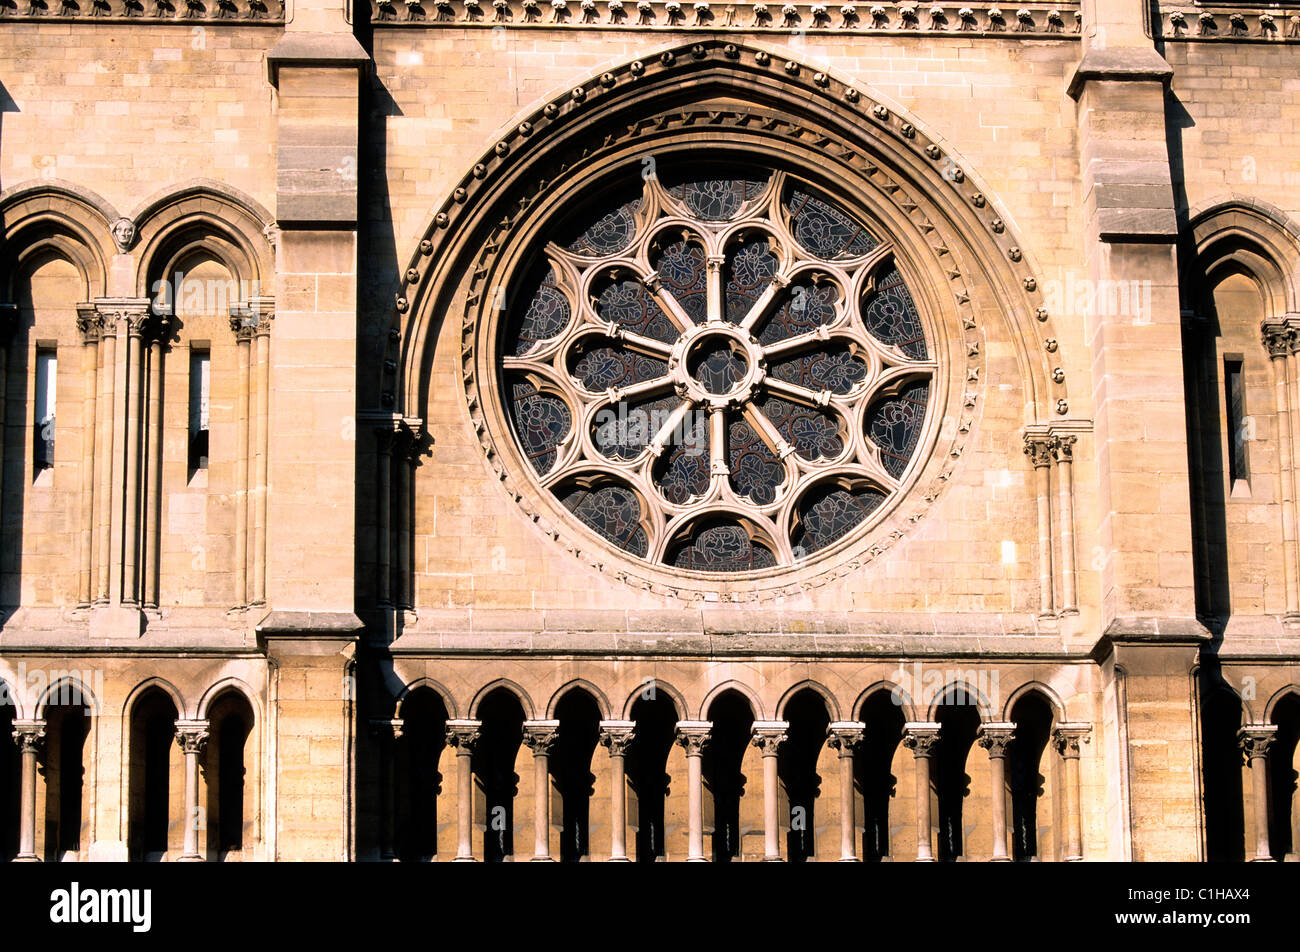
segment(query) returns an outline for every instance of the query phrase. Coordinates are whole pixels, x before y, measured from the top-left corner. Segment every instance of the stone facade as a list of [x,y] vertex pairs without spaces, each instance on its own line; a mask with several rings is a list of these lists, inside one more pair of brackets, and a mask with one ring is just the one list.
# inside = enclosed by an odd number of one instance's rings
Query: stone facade
[[[0,844],[7,858],[178,860],[1295,860],[1300,853],[1300,521],[1300,79],[1300,11],[1105,0],[1018,7],[578,0],[297,1],[0,0],[0,481],[0,727]],[[661,497],[680,436],[643,440],[634,464],[602,463],[584,414],[654,388],[588,386],[550,343],[517,348],[543,292],[562,305],[568,334],[664,363],[707,434],[706,496]],[[839,420],[823,461],[805,459],[797,434],[749,416],[774,472],[770,507],[738,491],[737,416],[761,391],[805,408],[804,423]],[[778,368],[785,354],[841,336],[872,390],[816,391]],[[832,225],[858,224],[871,246],[811,253],[786,188],[826,198]],[[824,325],[791,344],[759,332],[797,289],[834,289]],[[724,341],[749,376],[718,399],[695,386],[693,339]],[[740,287],[738,256],[758,247],[775,263],[743,333],[722,317]],[[869,324],[893,268],[923,350],[908,353]],[[674,330],[659,342],[607,316],[604,294],[615,277]],[[896,467],[874,421],[917,380],[925,387]],[[632,244],[596,254],[561,237],[623,214]],[[666,261],[698,248],[701,313],[691,319]],[[550,443],[527,443],[515,381],[560,421]],[[709,572],[699,539],[724,526],[752,561]],[[579,500],[605,490],[632,513],[625,536],[600,527]],[[687,191],[701,181],[739,193],[743,212],[692,213]],[[813,498],[860,506],[856,520],[814,544]]]

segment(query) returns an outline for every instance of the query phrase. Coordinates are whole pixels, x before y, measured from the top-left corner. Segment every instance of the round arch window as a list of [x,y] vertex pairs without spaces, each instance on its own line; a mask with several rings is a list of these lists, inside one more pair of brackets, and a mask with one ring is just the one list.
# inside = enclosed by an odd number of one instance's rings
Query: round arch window
[[897,266],[891,241],[835,197],[789,171],[755,166],[683,162],[633,170],[585,214],[550,224],[505,293],[506,313],[497,342],[500,393],[515,442],[543,488],[589,530],[628,555],[667,570],[720,574],[786,569],[868,530],[919,467],[939,367],[920,312]]

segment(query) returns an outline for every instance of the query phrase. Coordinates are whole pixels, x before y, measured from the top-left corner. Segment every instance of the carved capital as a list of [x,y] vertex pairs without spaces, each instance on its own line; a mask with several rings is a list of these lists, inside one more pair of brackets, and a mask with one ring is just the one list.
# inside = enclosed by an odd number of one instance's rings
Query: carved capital
[[756,721],[753,725],[752,730],[751,743],[761,751],[763,757],[776,756],[781,744],[787,740],[789,723],[785,721]]
[[1048,437],[1034,434],[1026,434],[1024,438],[1024,453],[1030,458],[1032,465],[1036,468],[1044,468],[1050,466],[1053,459],[1052,439]]
[[368,724],[371,734],[380,740],[401,739],[405,720],[399,718],[391,719],[370,719]]
[[928,758],[939,740],[940,730],[940,724],[929,722],[909,722],[904,725],[903,734],[903,745],[914,752],[916,758]]
[[269,336],[274,318],[274,299],[269,297],[251,297],[246,303],[232,306],[230,310],[230,325],[238,340],[243,341],[255,336],[262,337]]
[[470,755],[480,738],[481,721],[465,719],[449,719],[446,723],[446,741],[449,746],[456,748],[462,755]]
[[1054,460],[1058,463],[1069,463],[1073,461],[1074,448],[1078,441],[1078,436],[1070,434],[1055,436],[1051,438],[1051,449]]
[[35,753],[39,751],[44,742],[46,723],[43,719],[15,719],[13,723],[12,736],[21,753]]
[[1278,725],[1272,724],[1247,724],[1238,733],[1238,743],[1248,758],[1252,759],[1265,757],[1278,732]]
[[854,755],[856,748],[863,740],[865,729],[865,724],[861,722],[832,722],[827,729],[827,746],[838,752],[841,758],[850,757]]
[[558,730],[561,723],[557,720],[523,721],[523,743],[532,751],[535,756],[547,756],[558,738]]
[[194,720],[177,719],[176,724],[176,740],[178,745],[186,755],[196,755],[201,754],[209,738],[209,723],[206,719]]
[[684,749],[688,757],[700,757],[709,742],[712,723],[707,721],[678,721],[676,731],[675,742]]
[[1285,358],[1300,346],[1296,328],[1292,326],[1290,322],[1285,320],[1268,320],[1261,324],[1262,343],[1266,351],[1272,359],[1278,359]]
[[977,738],[977,744],[982,748],[988,751],[990,758],[998,758],[1005,757],[1008,748],[1014,738],[1015,728],[1015,723],[988,723],[980,726]]
[[101,337],[104,325],[103,318],[94,304],[86,303],[77,305],[77,327],[83,343],[89,344],[97,342]]
[[1080,755],[1080,743],[1090,743],[1090,738],[1092,726],[1088,724],[1060,724],[1052,734],[1052,744],[1059,754],[1065,759],[1077,759]]
[[600,729],[599,742],[608,749],[611,757],[623,757],[635,736],[635,721],[600,721]]

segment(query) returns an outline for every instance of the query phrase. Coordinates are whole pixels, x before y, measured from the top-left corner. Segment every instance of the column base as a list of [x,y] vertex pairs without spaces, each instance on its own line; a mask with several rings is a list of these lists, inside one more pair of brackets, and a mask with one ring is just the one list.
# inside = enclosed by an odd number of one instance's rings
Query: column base
[[1067,856],[1064,860],[1064,862],[1082,862],[1084,858],[1081,854],[1077,856]]
[[456,856],[450,862],[466,862],[470,863],[477,862],[477,858],[470,856]]
[[836,862],[847,863],[858,863],[862,862],[858,857],[854,856],[843,856]]
[[632,863],[631,857],[625,855],[623,856],[612,856],[606,861],[609,862]]
[[553,863],[558,861],[555,858],[548,855],[544,856],[535,856],[529,861],[532,862]]
[[1006,863],[1011,862],[1010,857],[1006,856],[996,856],[998,857],[993,857],[988,861],[998,863]]
[[761,862],[777,862],[777,863],[786,861],[780,856],[765,856]]
[[914,861],[920,863],[931,863],[936,862],[935,858],[931,856],[932,857],[919,857]]
[[16,855],[11,862],[18,863],[38,863],[42,861],[36,854]]
[[200,863],[206,861],[204,857],[196,854],[194,855],[182,855],[175,861],[182,863]]
[[1271,863],[1277,861],[1269,855],[1255,855],[1249,862],[1256,863],[1264,862]]
[[710,861],[706,858],[707,857],[700,857],[688,857],[686,862],[690,863],[693,862],[706,863]]

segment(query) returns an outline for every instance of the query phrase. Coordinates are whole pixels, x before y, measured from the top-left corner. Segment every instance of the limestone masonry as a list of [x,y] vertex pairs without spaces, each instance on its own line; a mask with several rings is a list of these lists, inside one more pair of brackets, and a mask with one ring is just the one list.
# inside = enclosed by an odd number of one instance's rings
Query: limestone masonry
[[1298,861],[1300,856],[1300,5],[1101,0],[997,6],[576,0],[0,0],[0,854],[14,860]]

